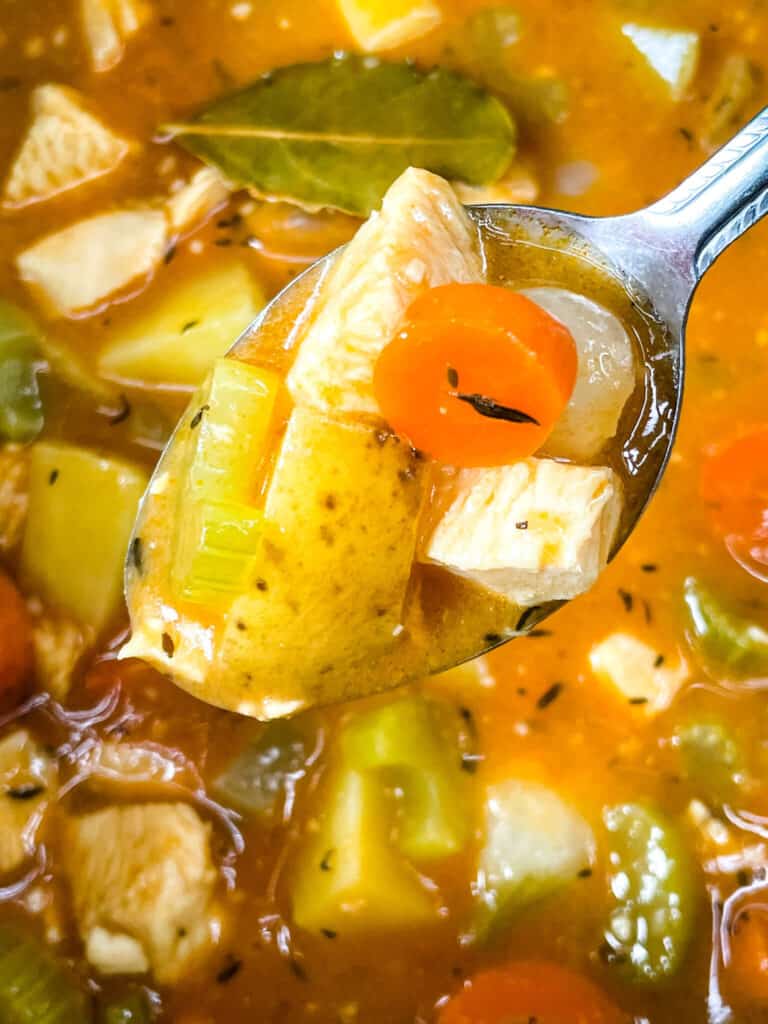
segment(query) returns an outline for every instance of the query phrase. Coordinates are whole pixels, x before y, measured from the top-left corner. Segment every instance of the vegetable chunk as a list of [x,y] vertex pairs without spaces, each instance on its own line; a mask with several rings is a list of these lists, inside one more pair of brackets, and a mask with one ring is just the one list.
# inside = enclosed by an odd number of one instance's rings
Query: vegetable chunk
[[447,509],[426,542],[419,558],[439,564],[507,597],[524,607],[546,601],[572,598],[592,586],[609,557],[621,512],[621,497],[618,479],[611,469],[579,466],[538,459],[529,459],[508,466],[462,470],[457,476]]
[[68,821],[63,849],[66,869],[72,887],[76,917],[89,962],[102,973],[143,973],[151,969],[159,983],[172,983],[184,973],[212,942],[214,922],[213,893],[215,874],[210,851],[210,829],[190,806],[179,804],[117,805]]
[[17,154],[6,182],[3,197],[3,205],[14,207],[45,200],[61,192],[112,171],[130,152],[132,144],[109,129],[83,106],[82,98],[75,90],[52,84],[38,86],[31,94],[32,122]]
[[48,803],[54,795],[52,791],[55,784],[55,769],[52,761],[26,730],[20,729],[4,737],[0,743],[0,875],[15,870],[34,852],[36,834]]
[[650,27],[628,22],[622,28],[622,34],[629,39],[651,68],[667,85],[671,98],[676,101],[681,100],[685,95],[697,71],[700,51],[700,37],[696,32]]
[[0,1018],[4,1024],[92,1024],[93,1018],[91,1000],[80,987],[76,978],[60,956],[44,942],[11,923],[3,922],[0,926]]
[[427,289],[441,284],[484,281],[476,231],[448,183],[428,172],[410,168],[390,187],[379,213],[372,215],[340,256],[325,287],[325,301],[303,339],[295,362],[286,380],[294,401],[328,413],[379,413],[373,390],[373,371],[378,356],[394,334],[402,315],[415,298]]
[[589,659],[593,673],[603,682],[614,687],[631,702],[644,706],[649,713],[657,713],[669,706],[676,694],[690,676],[688,664],[681,658],[671,664],[655,649],[632,634],[616,631],[590,650]]
[[442,20],[440,8],[430,0],[337,0],[338,7],[356,43],[363,51],[370,52],[381,51],[400,46],[426,34],[439,25]]
[[93,69],[98,72],[108,71],[122,60],[126,41],[138,31],[151,17],[153,9],[148,0],[80,0],[80,10],[83,28]]
[[162,211],[147,208],[106,212],[77,222],[40,240],[16,256],[17,269],[22,280],[50,306],[52,312],[65,316],[70,316],[95,306],[138,279],[146,278],[160,265],[165,251],[167,235],[166,217]]

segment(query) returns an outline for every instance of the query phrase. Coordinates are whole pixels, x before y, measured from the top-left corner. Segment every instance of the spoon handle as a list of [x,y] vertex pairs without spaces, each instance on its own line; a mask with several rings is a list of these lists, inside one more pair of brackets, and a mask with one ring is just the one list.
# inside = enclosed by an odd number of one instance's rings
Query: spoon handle
[[674,238],[678,253],[688,255],[695,284],[724,249],[751,227],[768,212],[768,108],[765,108],[735,136],[677,188],[645,211],[646,222],[656,222],[657,231]]

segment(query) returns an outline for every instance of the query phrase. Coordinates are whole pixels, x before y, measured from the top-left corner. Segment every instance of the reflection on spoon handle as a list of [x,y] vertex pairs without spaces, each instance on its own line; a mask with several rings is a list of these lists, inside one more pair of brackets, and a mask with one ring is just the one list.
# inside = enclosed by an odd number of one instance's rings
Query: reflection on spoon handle
[[666,220],[666,228],[689,253],[697,281],[725,248],[768,213],[768,108],[766,108],[675,190],[648,209],[646,214]]

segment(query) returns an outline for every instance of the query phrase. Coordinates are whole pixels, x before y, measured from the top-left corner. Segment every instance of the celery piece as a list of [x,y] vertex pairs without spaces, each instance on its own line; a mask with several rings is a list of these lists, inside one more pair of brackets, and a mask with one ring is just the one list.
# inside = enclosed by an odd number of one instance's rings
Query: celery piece
[[345,730],[342,741],[346,760],[355,770],[380,773],[382,784],[388,782],[401,794],[396,842],[404,855],[417,861],[447,857],[460,851],[469,839],[471,824],[461,775],[459,750],[451,752],[442,742],[437,722],[427,702],[417,697],[409,697],[355,716]]
[[304,731],[292,720],[277,720],[266,725],[256,740],[248,745],[227,767],[214,783],[214,792],[216,796],[242,813],[255,815],[262,818],[272,818],[283,805],[290,790],[304,774],[306,760],[310,750]]
[[13,304],[0,299],[0,440],[15,442],[27,442],[37,436],[43,427],[43,412],[37,377],[39,331],[34,321]]
[[150,1024],[154,1017],[147,994],[142,990],[134,990],[124,995],[111,999],[104,1006],[99,1015],[100,1024]]
[[212,603],[227,596],[233,597],[247,588],[253,577],[261,540],[262,513],[245,504],[201,502],[186,510],[179,527],[178,540],[172,567],[172,581],[175,592],[185,599],[199,603]]
[[251,499],[255,473],[263,456],[279,386],[279,378],[272,372],[232,359],[220,359],[215,362],[210,381],[199,406],[192,409],[189,430],[196,432],[186,483],[184,501],[195,500],[224,503],[231,502],[247,502]]
[[346,768],[336,772],[325,795],[325,801],[317,832],[312,834],[297,863],[291,886],[293,917],[298,926],[311,931],[344,934],[353,931],[365,934],[425,925],[436,920],[435,904],[413,869],[401,858],[390,842],[390,807],[385,789],[372,773]]
[[223,356],[264,305],[265,297],[242,264],[228,262],[205,270],[162,294],[158,301],[113,334],[100,356],[99,369],[104,376],[125,384],[147,384],[194,387],[201,383],[217,358]]
[[5,1024],[89,1024],[92,1018],[89,1001],[62,960],[41,942],[26,931],[8,922],[0,925],[0,1020]]
[[29,508],[21,555],[21,572],[26,587],[82,623],[99,630],[109,624],[121,602],[123,564],[132,527],[147,480],[144,470],[131,463],[87,449],[61,443],[39,442],[33,446],[30,459]]
[[768,631],[759,625],[731,611],[707,586],[691,576],[684,583],[684,599],[688,610],[690,627],[689,634],[694,648],[709,662],[743,676],[768,674]]
[[579,872],[590,867],[595,858],[595,840],[591,829],[585,820],[556,793],[541,784],[524,780],[508,780],[488,788],[485,803],[485,840],[480,854],[477,886],[478,905],[473,928],[476,938],[484,942],[507,925],[517,912],[577,880]]
[[622,33],[634,46],[650,67],[667,85],[671,98],[676,101],[681,100],[685,95],[697,71],[700,52],[700,38],[697,32],[646,26],[634,23],[627,23],[621,29]]
[[705,146],[714,148],[723,144],[736,132],[746,119],[747,109],[755,97],[759,81],[757,68],[745,54],[733,53],[726,57],[720,69],[716,81],[705,108],[701,136],[701,140]]
[[682,755],[686,776],[694,782],[703,797],[723,800],[734,790],[744,769],[744,753],[736,737],[724,723],[711,719],[691,719],[680,726],[676,732],[676,739]]

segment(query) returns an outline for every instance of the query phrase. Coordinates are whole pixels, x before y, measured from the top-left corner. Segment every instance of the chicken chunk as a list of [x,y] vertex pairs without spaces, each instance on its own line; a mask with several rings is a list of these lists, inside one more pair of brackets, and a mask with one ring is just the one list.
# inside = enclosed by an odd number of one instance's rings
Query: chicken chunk
[[374,213],[345,249],[325,286],[325,299],[300,346],[299,353],[286,381],[295,403],[328,412],[378,414],[378,409],[373,392],[373,371],[377,357],[393,335],[407,307],[426,289],[451,282],[472,283],[483,281],[483,269],[476,231],[448,183],[429,172],[410,168],[390,187],[379,213]]
[[25,729],[19,729],[0,740],[0,874],[17,870],[33,852],[36,834],[55,785],[55,765]]
[[28,507],[28,481],[29,467],[28,450],[18,445],[7,444],[0,447],[0,555],[7,555],[17,547],[21,540]]
[[152,5],[146,0],[80,0],[80,10],[83,29],[92,67],[96,72],[106,72],[120,62],[124,54],[126,41],[151,19],[153,11]]
[[113,170],[131,150],[133,144],[113,132],[85,108],[80,96],[75,90],[54,84],[37,86],[31,96],[32,121],[12,166],[4,190],[3,205],[14,207],[45,200],[59,193]]
[[584,467],[540,459],[530,459],[507,466],[459,471],[447,509],[426,541],[420,560],[439,564],[507,597],[521,606],[571,598],[591,588],[607,561],[615,537],[621,510],[620,482],[610,468]]
[[689,677],[690,671],[685,659],[679,658],[675,663],[659,658],[659,651],[630,633],[617,632],[610,635],[591,649],[589,656],[590,667],[598,679],[614,688],[622,696],[653,714],[665,709]]
[[158,804],[114,806],[68,821],[64,846],[66,870],[71,883],[78,925],[90,964],[103,973],[143,973],[151,969],[159,983],[175,982],[213,941],[218,929],[212,896],[216,876],[210,853],[210,829],[188,804]]
[[39,685],[59,701],[65,700],[71,687],[78,664],[94,641],[94,633],[92,629],[62,614],[56,614],[44,608],[37,598],[29,602],[33,625],[33,639],[36,673]]
[[213,167],[203,167],[197,171],[183,187],[168,199],[166,206],[170,229],[173,234],[182,234],[191,230],[206,219],[211,213],[226,202],[234,190],[233,186]]
[[160,210],[145,208],[111,211],[82,220],[43,238],[19,254],[16,261],[21,279],[46,302],[55,314],[70,316],[102,303],[112,295],[137,280],[149,276],[161,263],[166,249],[167,225],[165,214]]

